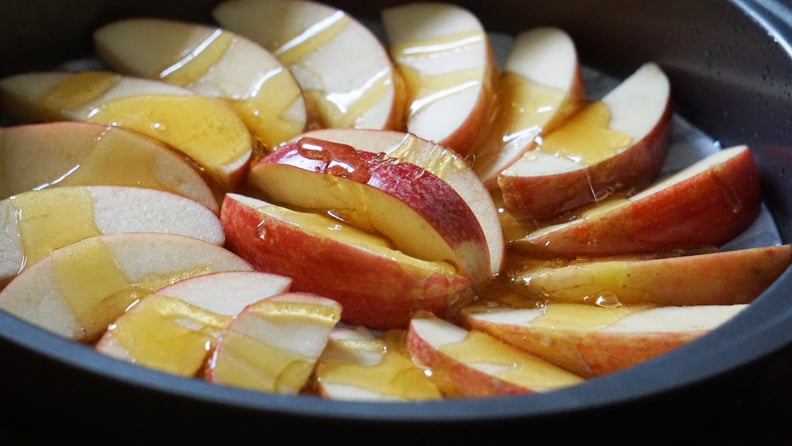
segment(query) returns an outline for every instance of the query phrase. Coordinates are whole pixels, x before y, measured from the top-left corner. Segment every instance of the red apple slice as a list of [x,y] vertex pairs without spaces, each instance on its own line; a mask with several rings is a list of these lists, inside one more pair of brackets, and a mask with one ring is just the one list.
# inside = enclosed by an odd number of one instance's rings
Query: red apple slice
[[219,217],[207,208],[192,200],[160,190],[121,186],[71,186],[29,191],[13,196],[0,202],[0,249],[3,253],[0,263],[0,282],[10,278],[56,249],[91,236],[128,232],[163,232],[195,237],[217,245],[223,245],[225,238]]
[[510,243],[516,251],[533,255],[567,257],[669,252],[675,250],[693,250],[708,247],[718,247],[738,235],[752,223],[758,214],[761,201],[758,170],[749,148],[744,145],[718,151],[677,173],[656,182],[650,187],[626,199],[616,199],[602,203],[570,222],[542,228]]
[[31,190],[59,186],[102,185],[135,186],[161,190],[185,196],[202,204],[214,212],[219,214],[219,204],[212,191],[193,163],[157,140],[118,127],[75,121],[64,121],[51,123],[10,126],[0,129],[0,165],[4,166],[0,178],[0,199]]
[[748,304],[725,305],[672,306],[652,308],[643,306],[631,307],[602,307],[580,304],[551,303],[542,308],[515,309],[476,304],[462,309],[461,316],[464,326],[472,330],[481,330],[520,349],[536,355],[585,377],[590,377],[612,372],[646,361],[687,343],[711,331],[729,320],[745,308]]
[[205,362],[208,354],[220,334],[231,321],[231,316],[217,314],[182,300],[154,293],[134,303],[110,325],[95,347],[97,351],[128,362],[182,376],[191,377],[196,376]]
[[685,256],[642,260],[637,258],[613,260],[575,262],[565,266],[555,267],[529,268],[509,274],[515,292],[530,298],[560,302],[612,305],[616,304],[699,305],[724,305],[750,303],[777,279],[790,264],[792,257],[792,245],[778,245]]
[[396,131],[361,129],[321,129],[305,133],[303,136],[350,145],[357,149],[378,153],[384,153],[391,157],[398,158],[423,168],[447,182],[467,203],[477,218],[486,238],[491,262],[491,274],[497,274],[501,269],[504,257],[504,238],[499,216],[491,195],[465,160],[452,150],[409,133]]
[[243,181],[252,153],[252,136],[242,120],[222,101],[194,93],[189,90],[163,82],[125,76],[105,71],[87,71],[78,73],[56,72],[38,72],[17,74],[0,80],[0,110],[13,118],[25,121],[79,120],[112,125],[139,132],[164,142],[190,157],[211,175],[222,190],[234,189]]
[[586,101],[585,89],[575,44],[569,35],[562,29],[544,25],[521,33],[516,36],[508,54],[499,82],[499,110],[497,119],[486,141],[476,149],[472,162],[475,171],[489,189],[497,189],[497,178],[500,173],[521,158],[527,151],[535,148],[537,138],[553,130],[562,123]]
[[649,62],[643,65],[600,100],[590,103],[565,121],[563,125],[544,136],[538,148],[525,153],[522,158],[500,173],[498,183],[506,210],[519,218],[546,221],[563,213],[600,200],[616,192],[631,192],[645,187],[657,178],[664,161],[670,138],[672,110],[669,80],[657,64]]
[[271,148],[305,130],[307,115],[301,89],[289,70],[274,55],[249,39],[220,28],[194,23],[152,18],[133,18],[115,21],[98,28],[93,35],[97,56],[115,70],[128,75],[161,80],[187,88],[197,93],[226,100],[248,126],[251,131],[265,147]]
[[418,3],[389,6],[381,12],[389,53],[404,77],[409,97],[409,107],[407,117],[407,131],[453,149],[464,156],[470,154],[478,142],[484,138],[495,108],[495,86],[497,67],[487,33],[475,15],[462,7],[449,3]]
[[297,0],[258,1],[254,0],[231,0],[219,3],[212,12],[214,18],[224,28],[251,39],[275,55],[293,74],[303,91],[314,127],[396,128],[401,126],[403,111],[404,94],[397,72],[381,42],[367,27],[342,10],[320,2]]
[[433,379],[447,396],[480,397],[520,394],[549,391],[581,383],[582,378],[542,359],[505,343],[484,332],[476,330],[469,331],[448,321],[430,316],[412,318],[407,334],[407,346],[416,361],[430,370]]
[[483,282],[491,276],[489,249],[483,229],[467,202],[446,182],[422,167],[389,156],[356,149],[349,145],[307,138],[302,138],[298,141],[281,146],[252,167],[247,182],[267,200],[289,207],[330,213],[356,227],[381,234],[406,254],[426,260],[450,262],[475,285]]
[[442,396],[436,386],[412,361],[410,357],[401,353],[400,349],[402,340],[390,333],[378,337],[365,327],[361,326],[335,328],[331,333],[329,341],[317,363],[315,374],[317,391],[322,397],[339,400],[376,401],[408,401],[441,399]]
[[313,372],[315,364],[326,345],[330,332],[339,321],[342,309],[338,302],[316,295],[305,293],[286,293],[267,298],[247,307],[237,315],[225,331],[221,334],[216,347],[208,362],[204,376],[209,382],[264,391],[288,394],[297,394],[306,386]]
[[172,282],[195,275],[227,270],[253,270],[249,263],[225,248],[193,237],[163,233],[122,233],[90,237],[55,250],[16,276],[0,293],[0,309],[51,332],[73,340],[87,343],[96,341],[113,321],[133,302]]
[[421,309],[430,309],[437,314],[444,314],[469,301],[469,280],[457,274],[453,267],[445,263],[425,261],[411,257],[391,248],[385,240],[322,215],[294,211],[253,198],[235,194],[228,194],[221,208],[221,217],[229,248],[253,264],[257,270],[287,276],[293,279],[291,290],[316,293],[339,301],[344,306],[343,320],[347,323],[382,329],[406,327],[412,312]]

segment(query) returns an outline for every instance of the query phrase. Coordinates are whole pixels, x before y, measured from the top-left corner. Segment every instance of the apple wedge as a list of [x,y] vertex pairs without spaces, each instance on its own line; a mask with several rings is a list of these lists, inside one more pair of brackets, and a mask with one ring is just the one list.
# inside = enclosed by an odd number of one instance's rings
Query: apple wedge
[[0,166],[4,167],[0,175],[0,200],[23,192],[55,186],[100,185],[135,186],[161,190],[181,195],[198,202],[218,214],[219,204],[213,192],[195,165],[188,159],[157,140],[138,133],[112,126],[76,121],[63,121],[50,123],[19,125],[0,128]]
[[397,128],[401,127],[404,104],[404,93],[398,73],[381,42],[367,27],[342,10],[320,2],[297,0],[228,0],[218,4],[212,12],[214,19],[224,28],[246,37],[262,46],[277,57],[291,72],[302,89],[309,112],[309,127]]
[[542,392],[553,390],[577,384],[583,381],[581,377],[531,354],[503,342],[482,331],[466,329],[445,320],[429,315],[422,315],[411,320],[406,339],[408,349],[416,361],[430,371],[433,380],[447,396],[484,397]]
[[528,255],[561,257],[596,256],[630,254],[654,254],[674,251],[719,247],[745,230],[754,220],[758,214],[761,202],[759,172],[749,148],[743,145],[720,150],[676,173],[663,178],[639,193],[624,199],[615,199],[604,202],[566,223],[544,227],[510,243],[514,250]]
[[332,330],[329,341],[317,363],[314,377],[318,394],[323,397],[338,400],[375,401],[411,401],[440,399],[442,396],[437,387],[409,357],[400,352],[400,345],[394,345],[394,341],[401,343],[401,339],[394,340],[389,332],[379,338],[364,326],[345,326]]
[[426,260],[450,262],[476,286],[492,276],[488,242],[479,221],[468,204],[446,181],[417,165],[383,154],[360,150],[348,145],[310,138],[301,139],[281,146],[252,167],[248,176],[248,184],[266,200],[289,207],[329,213],[358,228],[381,234],[406,254]]
[[480,330],[517,348],[534,354],[584,377],[592,377],[616,371],[646,361],[696,339],[725,323],[745,308],[748,304],[677,306],[660,307],[634,306],[603,307],[581,304],[549,303],[543,308],[510,308],[479,304],[472,305],[462,310],[461,315],[463,325],[470,330]]
[[663,70],[654,62],[644,64],[602,98],[583,107],[553,131],[543,136],[538,147],[525,153],[522,157],[500,173],[497,180],[506,210],[519,218],[547,221],[561,214],[601,200],[614,193],[631,193],[647,186],[657,178],[664,162],[670,139],[672,116],[670,84]]
[[405,128],[416,135],[453,149],[463,156],[470,154],[476,145],[486,137],[486,131],[494,115],[497,66],[487,33],[476,16],[463,7],[449,3],[418,2],[387,7],[380,12],[389,52],[405,81],[409,101]]
[[429,309],[437,314],[444,315],[471,300],[468,279],[458,274],[451,265],[441,262],[429,262],[408,256],[392,248],[386,240],[322,215],[291,210],[258,199],[237,194],[228,194],[221,208],[221,219],[226,235],[227,247],[250,262],[257,270],[282,275],[293,279],[291,290],[315,293],[337,300],[344,306],[343,321],[350,324],[360,324],[374,329],[405,328],[413,312],[420,309]]
[[109,71],[54,72],[32,72],[13,75],[0,80],[0,111],[12,118],[29,122],[68,120],[85,121],[111,125],[142,133],[161,141],[182,152],[201,166],[216,182],[221,191],[233,189],[242,183],[252,155],[253,138],[243,122],[223,101],[194,93],[189,90],[164,82],[120,75]]
[[475,149],[472,163],[474,170],[489,189],[496,189],[498,175],[518,160],[528,151],[536,148],[537,138],[555,129],[586,102],[585,86],[574,41],[564,30],[549,25],[524,31],[516,36],[507,56],[498,84],[499,110],[497,118],[485,142]]
[[339,303],[331,299],[307,293],[285,293],[264,299],[247,307],[237,315],[220,336],[216,346],[207,363],[204,378],[213,383],[284,394],[298,394],[309,382],[317,360],[326,346],[331,331],[339,321],[342,309]]
[[528,298],[542,300],[549,299],[556,302],[599,304],[712,305],[722,305],[750,303],[777,279],[792,262],[792,246],[787,244],[684,256],[650,259],[633,258],[627,259],[574,262],[564,266],[556,267],[528,268],[510,273],[512,288],[515,292]]
[[0,250],[4,254],[0,259],[0,282],[7,280],[56,249],[91,236],[128,232],[163,232],[195,237],[217,245],[223,245],[225,237],[219,216],[200,204],[184,197],[159,190],[124,186],[65,186],[56,188],[28,191],[0,201]]
[[398,131],[362,129],[320,129],[304,133],[304,137],[320,139],[349,145],[361,150],[380,153],[412,163],[443,179],[465,200],[477,218],[487,240],[492,274],[500,273],[505,253],[504,238],[499,216],[491,195],[465,160],[458,155],[455,151],[409,133]]
[[112,322],[95,346],[97,351],[116,358],[143,366],[182,376],[192,377],[197,375],[206,361],[207,356],[219,336],[232,320],[231,316],[217,314],[182,300],[154,293],[147,296],[133,303],[125,312]]
[[286,67],[272,54],[256,43],[244,37],[216,27],[188,22],[150,18],[131,18],[111,22],[97,29],[93,35],[96,53],[101,60],[113,69],[124,74],[169,82],[200,94],[225,100],[239,115],[256,138],[268,149],[305,131],[307,117],[305,104],[300,86]]
[[217,271],[234,270],[252,271],[252,266],[243,259],[225,248],[193,237],[164,233],[121,233],[90,237],[55,250],[14,277],[0,293],[0,309],[56,334],[79,342],[90,343],[96,341],[113,321],[133,302],[168,284],[188,277]]

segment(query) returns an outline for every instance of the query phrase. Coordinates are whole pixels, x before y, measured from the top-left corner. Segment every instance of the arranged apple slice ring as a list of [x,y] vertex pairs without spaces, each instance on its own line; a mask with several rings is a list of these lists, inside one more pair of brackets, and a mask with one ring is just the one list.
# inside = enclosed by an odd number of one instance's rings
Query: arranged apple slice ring
[[115,21],[105,25],[95,31],[93,36],[97,55],[104,63],[123,74],[166,81],[204,95],[224,99],[243,120],[256,138],[268,149],[303,132],[307,122],[306,108],[301,89],[288,68],[266,49],[244,37],[216,27],[172,20],[148,18],[136,18]]

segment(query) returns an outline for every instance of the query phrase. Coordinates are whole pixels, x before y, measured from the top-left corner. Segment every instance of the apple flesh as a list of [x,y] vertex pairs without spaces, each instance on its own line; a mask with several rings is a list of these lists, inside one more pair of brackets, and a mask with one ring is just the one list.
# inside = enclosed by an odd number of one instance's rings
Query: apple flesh
[[123,74],[160,80],[184,87],[200,94],[225,100],[240,116],[257,139],[268,149],[305,131],[307,116],[301,89],[289,70],[276,57],[259,45],[244,37],[220,28],[188,22],[150,18],[133,18],[114,21],[97,29],[93,35],[97,56],[110,67]]
[[159,141],[141,134],[112,126],[76,121],[62,121],[50,123],[17,125],[0,128],[0,165],[4,169],[0,173],[0,200],[23,192],[57,186],[102,185],[135,186],[161,190],[181,195],[202,204],[218,215],[219,203],[197,166],[188,159]]
[[610,195],[621,192],[628,193],[646,187],[659,176],[669,145],[672,117],[670,85],[666,75],[657,64],[648,61],[601,99],[583,107],[553,131],[544,136],[536,149],[526,152],[522,157],[500,173],[497,180],[506,210],[518,218],[546,222],[564,213],[601,200]]
[[219,3],[212,11],[213,18],[224,28],[254,41],[276,56],[290,71],[301,87],[309,112],[308,127],[377,128],[397,128],[401,126],[404,104],[404,92],[399,75],[381,42],[369,29],[345,11],[320,2],[297,0],[258,1],[254,0],[232,0]]
[[411,133],[453,149],[463,156],[469,155],[477,144],[486,137],[486,131],[494,114],[497,67],[488,36],[478,18],[467,9],[450,3],[413,3],[387,7],[380,12],[389,52],[404,79],[408,94],[408,109],[405,128]]
[[69,339],[86,343],[95,342],[106,330],[109,324],[118,318],[130,304],[164,286],[187,277],[218,271],[233,270],[254,270],[248,262],[225,248],[194,237],[165,233],[143,232],[127,233],[89,237],[55,250],[14,277],[0,293],[0,309],[51,332]]
[[565,223],[544,227],[510,243],[514,250],[527,255],[572,258],[580,256],[595,256],[668,253],[677,250],[696,250],[721,246],[745,230],[755,219],[759,211],[761,200],[758,169],[748,146],[735,146],[717,152],[674,174],[655,182],[652,186],[626,199],[616,199],[599,204],[577,218]]
[[559,303],[550,302],[542,308],[509,308],[480,304],[469,306],[461,311],[462,324],[470,330],[480,330],[521,350],[529,352],[587,378],[613,372],[646,361],[692,341],[722,325],[746,308],[748,304],[720,305],[671,306],[664,307],[636,306],[599,307],[594,305]]
[[516,36],[510,49],[498,82],[499,108],[497,119],[484,143],[476,148],[472,161],[473,169],[489,189],[498,189],[497,176],[517,161],[528,151],[536,148],[537,139],[556,128],[587,101],[582,73],[574,41],[564,30],[550,26],[543,26],[524,31]]
[[544,392],[578,384],[584,380],[580,377],[538,357],[507,344],[482,331],[466,329],[445,320],[429,315],[422,315],[411,320],[407,334],[407,346],[416,361],[431,371],[432,377],[446,396],[484,397]]
[[339,303],[331,299],[307,293],[285,293],[264,299],[247,307],[237,315],[219,337],[216,347],[210,356],[204,374],[204,379],[215,383],[263,391],[287,394],[297,394],[308,384],[317,361],[327,343],[331,331],[339,321],[342,309]]
[[254,165],[248,176],[248,182],[262,198],[292,208],[327,212],[358,228],[380,234],[406,254],[426,260],[450,262],[475,285],[483,282],[491,276],[489,249],[483,229],[467,202],[446,182],[429,171],[414,164],[385,155],[356,149],[349,145],[308,138],[302,138],[295,142],[283,145]]
[[236,194],[228,194],[221,208],[221,218],[229,249],[249,261],[257,270],[287,276],[293,280],[290,290],[316,293],[338,301],[344,306],[343,321],[349,324],[359,324],[375,329],[405,328],[414,310],[426,309],[444,315],[471,301],[470,281],[457,273],[450,264],[439,262],[429,262],[408,256],[393,248],[383,239],[322,215],[295,211],[254,198]]
[[214,181],[213,186],[222,191],[234,189],[242,183],[252,156],[253,139],[243,121],[223,102],[165,82],[120,75],[109,71],[86,71],[77,73],[61,72],[32,72],[13,75],[0,80],[0,110],[9,117],[26,122],[40,122],[65,120],[86,121],[116,126],[145,134],[165,143],[189,157],[203,168]]
[[129,232],[160,232],[178,234],[197,238],[220,246],[226,241],[219,216],[197,202],[184,197],[155,189],[121,186],[65,186],[24,192],[0,201],[0,249],[3,253],[0,263],[0,282],[10,279],[24,269],[49,254],[53,250],[91,236]]

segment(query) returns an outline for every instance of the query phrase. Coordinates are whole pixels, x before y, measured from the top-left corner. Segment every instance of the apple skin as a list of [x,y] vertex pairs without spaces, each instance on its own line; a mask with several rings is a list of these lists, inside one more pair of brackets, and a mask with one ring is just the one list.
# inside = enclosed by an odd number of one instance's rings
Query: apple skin
[[[632,135],[632,143],[614,155],[590,165],[579,163],[576,168],[552,169],[545,173],[520,174],[521,163],[539,165],[557,161],[554,156],[538,151],[528,151],[521,159],[502,172],[497,179],[505,209],[517,218],[532,220],[542,223],[583,206],[597,202],[615,193],[641,190],[656,180],[664,163],[670,141],[673,113],[669,82],[660,68],[648,62],[601,100],[613,111],[612,121],[626,121],[625,128],[619,130]],[[641,102],[626,102],[633,97],[641,98],[640,87],[644,89],[656,89],[657,93],[645,93],[659,96],[662,109],[646,115],[656,120],[649,126],[636,126],[636,130],[629,127],[634,126],[627,114],[643,113],[642,107],[647,107]],[[621,99],[608,102],[608,96],[617,94]],[[651,79],[641,83],[634,80],[640,76]],[[558,132],[565,130],[562,125],[553,131]],[[619,91],[625,87],[631,91]]]
[[515,293],[534,299],[549,299],[555,302],[586,303],[595,304],[601,301],[611,304],[704,305],[722,305],[750,303],[774,282],[790,264],[792,257],[792,246],[787,244],[701,254],[651,259],[639,258],[594,260],[575,262],[563,266],[519,269],[510,274],[511,286]]
[[[349,324],[358,324],[377,329],[405,328],[413,312],[423,308],[440,314],[446,314],[471,299],[468,279],[458,274],[447,264],[410,259],[396,251],[340,241],[329,234],[312,233],[300,227],[304,224],[287,221],[262,209],[267,203],[257,199],[229,193],[221,207],[221,220],[226,233],[226,244],[231,250],[247,260],[258,270],[286,276],[292,279],[291,290],[319,294],[338,301],[344,306],[343,321]],[[353,228],[344,226],[330,218],[309,214],[322,219],[326,227],[358,232]]]
[[[283,145],[254,165],[248,176],[248,183],[258,191],[264,199],[295,208],[340,213],[342,219],[361,229],[380,233],[406,254],[430,261],[449,261],[475,285],[483,282],[491,276],[489,246],[482,227],[469,205],[448,183],[420,166],[385,155],[356,149],[349,145],[309,138],[301,138],[295,142]],[[298,189],[290,186],[298,182],[302,186]]]
[[736,146],[718,152],[675,174],[658,181],[651,187],[626,199],[602,203],[570,222],[541,228],[520,239],[512,240],[508,246],[518,252],[530,256],[572,258],[580,256],[600,256],[634,254],[651,254],[719,247],[745,230],[757,218],[761,202],[759,173],[753,157],[747,146]]

